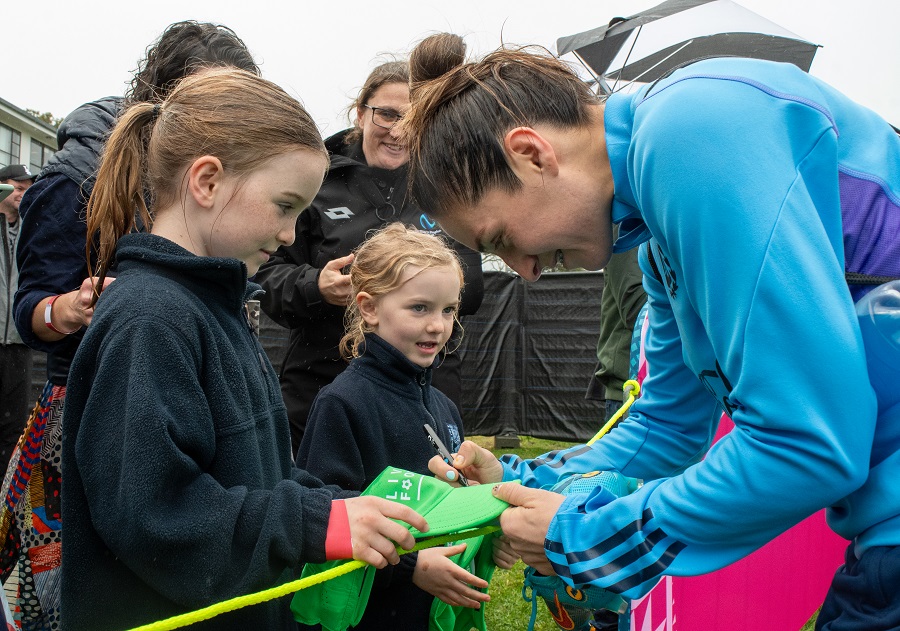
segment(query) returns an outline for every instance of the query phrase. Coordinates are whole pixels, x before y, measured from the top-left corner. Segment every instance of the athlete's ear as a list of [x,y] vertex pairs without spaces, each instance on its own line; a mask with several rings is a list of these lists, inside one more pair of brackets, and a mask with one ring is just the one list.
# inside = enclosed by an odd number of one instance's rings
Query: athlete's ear
[[378,325],[377,307],[377,303],[376,299],[366,292],[359,292],[356,297],[357,305],[363,320],[369,327],[374,327]]
[[224,170],[221,161],[215,156],[205,155],[194,160],[187,171],[187,186],[188,192],[200,207],[210,208],[215,205],[216,197],[222,187],[222,181],[224,177]]
[[504,138],[504,148],[511,168],[522,181],[527,183],[529,178],[536,176],[541,179],[545,174],[556,175],[559,169],[558,157],[555,149],[548,139],[532,128],[528,127],[516,127],[507,132]]

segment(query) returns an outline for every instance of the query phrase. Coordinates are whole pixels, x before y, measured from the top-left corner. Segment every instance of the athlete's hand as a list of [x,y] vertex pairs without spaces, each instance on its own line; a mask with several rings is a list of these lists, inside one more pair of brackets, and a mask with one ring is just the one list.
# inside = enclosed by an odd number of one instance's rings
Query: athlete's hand
[[489,450],[485,449],[470,441],[464,441],[454,458],[452,466],[444,462],[440,456],[433,457],[429,462],[429,468],[439,479],[453,483],[458,481],[458,472],[462,472],[468,480],[480,483],[494,483],[502,481],[503,469],[499,461]]
[[551,522],[565,498],[562,494],[524,487],[518,484],[503,484],[495,486],[494,496],[511,504],[500,516],[501,529],[508,539],[513,550],[522,558],[523,562],[545,575],[554,575],[555,572],[546,556],[544,544]]
[[346,256],[329,261],[321,271],[318,280],[318,288],[323,298],[327,303],[339,306],[346,306],[350,298],[350,276],[343,273],[343,269],[352,263],[355,255],[351,254]]
[[399,555],[395,547],[395,543],[408,550],[414,548],[415,540],[406,527],[392,520],[396,519],[407,523],[424,533],[429,529],[425,518],[407,506],[381,498],[364,496],[344,500],[349,523],[353,558],[370,564],[379,569],[399,562]]

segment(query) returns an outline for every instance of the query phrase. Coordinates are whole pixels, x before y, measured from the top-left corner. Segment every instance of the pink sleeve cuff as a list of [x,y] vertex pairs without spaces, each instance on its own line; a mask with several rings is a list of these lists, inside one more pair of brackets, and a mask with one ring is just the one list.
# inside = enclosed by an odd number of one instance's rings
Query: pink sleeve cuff
[[326,560],[349,559],[353,557],[352,545],[348,514],[344,500],[333,500],[326,534],[325,548]]

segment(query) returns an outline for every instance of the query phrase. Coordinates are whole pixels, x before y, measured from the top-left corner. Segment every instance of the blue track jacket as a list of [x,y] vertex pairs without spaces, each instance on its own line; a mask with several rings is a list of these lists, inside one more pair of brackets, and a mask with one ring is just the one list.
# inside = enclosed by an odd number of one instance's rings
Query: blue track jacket
[[[541,488],[568,474],[609,468],[646,481],[636,493],[605,504],[599,496],[569,496],[552,521],[544,548],[557,573],[570,584],[594,584],[631,597],[643,596],[662,575],[694,575],[716,570],[744,556],[819,509],[828,507],[828,524],[843,537],[856,541],[858,554],[873,545],[900,545],[900,410],[879,412],[867,369],[854,303],[867,289],[845,284],[844,271],[900,277],[900,140],[883,119],[791,65],[736,59],[718,59],[695,63],[634,94],[610,96],[605,109],[606,144],[614,179],[613,220],[621,225],[616,251],[643,244],[640,255],[650,307],[650,332],[645,343],[650,376],[628,419],[592,447],[578,446],[530,461],[504,457],[505,478]],[[735,429],[709,449],[723,408],[734,419]],[[663,282],[659,282],[648,261],[649,246]]]

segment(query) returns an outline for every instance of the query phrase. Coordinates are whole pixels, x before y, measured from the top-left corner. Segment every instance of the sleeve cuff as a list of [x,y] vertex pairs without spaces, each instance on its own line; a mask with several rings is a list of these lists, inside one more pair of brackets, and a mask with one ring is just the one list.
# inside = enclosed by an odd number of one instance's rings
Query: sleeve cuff
[[325,544],[326,560],[349,559],[353,557],[352,544],[349,522],[346,506],[343,500],[333,500],[327,528]]

